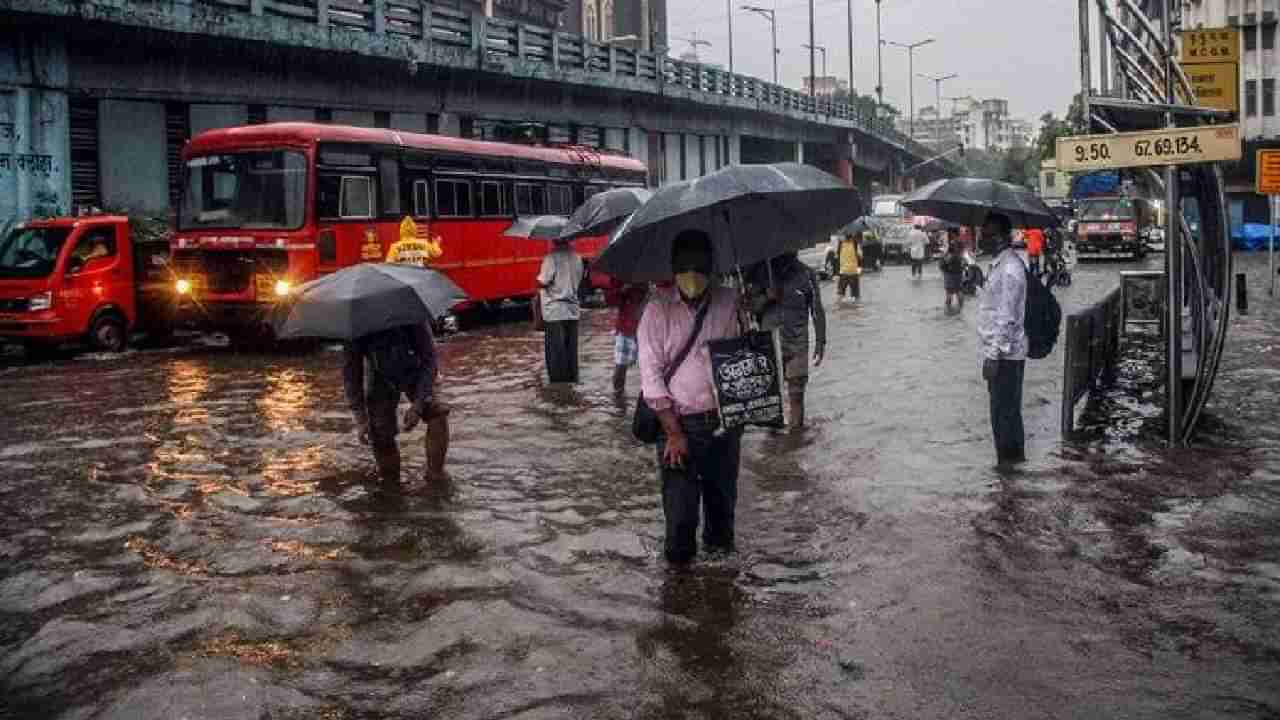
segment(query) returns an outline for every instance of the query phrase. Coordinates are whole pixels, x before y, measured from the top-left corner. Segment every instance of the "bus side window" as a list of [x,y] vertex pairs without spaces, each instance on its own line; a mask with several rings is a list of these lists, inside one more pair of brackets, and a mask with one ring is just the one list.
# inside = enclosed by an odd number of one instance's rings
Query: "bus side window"
[[340,204],[340,216],[344,219],[368,219],[374,217],[373,178],[361,176],[343,176]]
[[429,181],[420,179],[413,182],[413,196],[414,200],[413,213],[414,217],[423,218],[429,218],[431,214],[430,209]]
[[397,157],[381,157],[379,161],[379,179],[381,194],[381,211],[383,215],[398,217],[401,215],[400,188],[400,167]]
[[436,181],[436,209],[439,217],[471,217],[472,213],[471,182],[463,180],[451,180],[441,179]]
[[504,184],[498,181],[481,181],[480,186],[480,217],[504,217],[508,215]]
[[570,187],[565,185],[554,184],[547,187],[547,213],[555,215],[570,215],[573,209],[572,196],[572,192]]
[[340,194],[342,178],[340,175],[320,174],[317,179],[317,216],[321,219],[336,219],[340,217]]
[[515,187],[516,210],[518,215],[546,215],[546,188],[540,184],[524,183],[517,183]]

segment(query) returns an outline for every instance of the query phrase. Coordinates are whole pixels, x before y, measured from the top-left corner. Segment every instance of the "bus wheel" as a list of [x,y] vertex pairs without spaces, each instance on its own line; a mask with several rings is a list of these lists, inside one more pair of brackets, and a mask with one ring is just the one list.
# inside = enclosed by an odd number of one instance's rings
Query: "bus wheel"
[[122,352],[127,345],[128,337],[127,331],[124,321],[117,315],[113,313],[104,313],[94,321],[89,333],[89,340],[95,349],[106,352]]

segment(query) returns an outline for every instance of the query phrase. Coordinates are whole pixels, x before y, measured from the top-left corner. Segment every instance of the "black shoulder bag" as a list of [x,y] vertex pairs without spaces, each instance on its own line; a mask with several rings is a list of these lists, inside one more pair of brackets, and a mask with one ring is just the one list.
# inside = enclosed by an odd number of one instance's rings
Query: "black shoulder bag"
[[[634,437],[641,442],[648,444],[656,443],[661,430],[661,425],[655,412],[649,407],[642,392],[638,398],[633,416],[632,432]],[[687,357],[699,335],[712,300],[708,298],[697,314],[693,331],[664,375],[664,384],[669,384]]]

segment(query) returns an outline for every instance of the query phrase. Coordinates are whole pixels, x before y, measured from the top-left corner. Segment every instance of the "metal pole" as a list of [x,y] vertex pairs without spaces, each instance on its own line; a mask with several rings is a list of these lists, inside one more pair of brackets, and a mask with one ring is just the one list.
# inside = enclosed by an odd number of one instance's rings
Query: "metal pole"
[[815,29],[814,0],[809,0],[809,43],[810,65],[810,96],[815,98],[816,92],[816,82]]
[[852,0],[847,0],[848,37],[849,97],[850,104],[852,105],[855,91],[854,88],[854,61],[853,30]]
[[[883,42],[881,34],[881,0],[876,0],[876,31],[877,41],[876,45],[877,53],[877,83],[876,87],[877,101],[877,105],[876,112],[874,117],[878,117],[879,109],[883,104],[883,73],[882,64]],[[1082,3],[1088,0],[1081,0]]]
[[942,79],[935,80],[936,102],[936,134],[937,138],[938,150],[942,150],[942,128],[941,97],[940,91]]
[[731,76],[734,72],[734,59],[733,36],[733,13],[732,0],[726,0],[727,13],[728,19],[728,32],[729,72]]
[[909,134],[912,140],[914,140],[914,77],[913,64],[914,46],[908,46],[909,64]]
[[1274,297],[1276,286],[1275,249],[1277,212],[1276,211],[1276,196],[1273,195],[1268,197],[1270,210],[1269,268],[1269,295]]
[[[1166,258],[1168,330],[1167,362],[1168,382],[1168,426],[1170,447],[1178,447],[1181,443],[1183,434],[1182,347],[1183,278],[1182,271],[1183,244],[1178,220],[1180,216],[1179,197],[1179,172],[1174,166],[1165,168],[1166,204]],[[1165,59],[1166,99],[1170,105],[1176,104],[1173,61],[1172,57],[1173,39],[1169,3],[1161,1],[1162,28],[1165,34]],[[1166,112],[1166,127],[1175,127],[1174,115]]]
[[778,54],[777,43],[776,20],[776,12],[771,11],[770,17],[772,32],[773,60],[773,82],[776,86],[779,82],[778,75]]
[[1089,102],[1089,97],[1091,89],[1090,34],[1089,14],[1091,9],[1089,0],[1079,0],[1078,9],[1080,54],[1081,94],[1084,124],[1084,128],[1077,128],[1078,132],[1087,133],[1091,131],[1091,112]]

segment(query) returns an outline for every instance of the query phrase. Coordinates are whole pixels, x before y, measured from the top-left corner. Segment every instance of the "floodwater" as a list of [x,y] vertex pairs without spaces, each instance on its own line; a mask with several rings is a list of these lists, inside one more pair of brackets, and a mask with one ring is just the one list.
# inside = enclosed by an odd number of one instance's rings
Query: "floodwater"
[[[402,438],[408,481],[402,493],[374,492],[372,458],[355,440],[341,396],[338,352],[238,354],[207,340],[116,356],[82,355],[30,367],[11,354],[0,357],[0,515],[0,716],[33,718],[1280,718],[1280,300],[1265,297],[1265,261],[1247,257],[1254,313],[1235,320],[1223,371],[1197,448],[1161,450],[1156,400],[1135,361],[1103,402],[1120,414],[1112,425],[1087,424],[1078,444],[1059,442],[1061,357],[1030,363],[1025,391],[1030,464],[1017,475],[996,474],[974,341],[975,304],[948,316],[936,268],[914,282],[903,267],[864,277],[864,303],[829,307],[829,356],[810,382],[811,428],[796,436],[753,431],[745,440],[738,515],[739,553],[674,573],[660,561],[661,519],[652,453],[629,440],[627,412],[610,394],[609,312],[593,310],[583,325],[583,380],[575,387],[548,387],[541,377],[541,340],[525,322],[494,323],[453,336],[442,346],[447,399],[455,408],[450,484],[424,485],[421,434]],[[1087,266],[1062,296],[1068,309],[1098,299],[1117,283],[1116,266]]]

